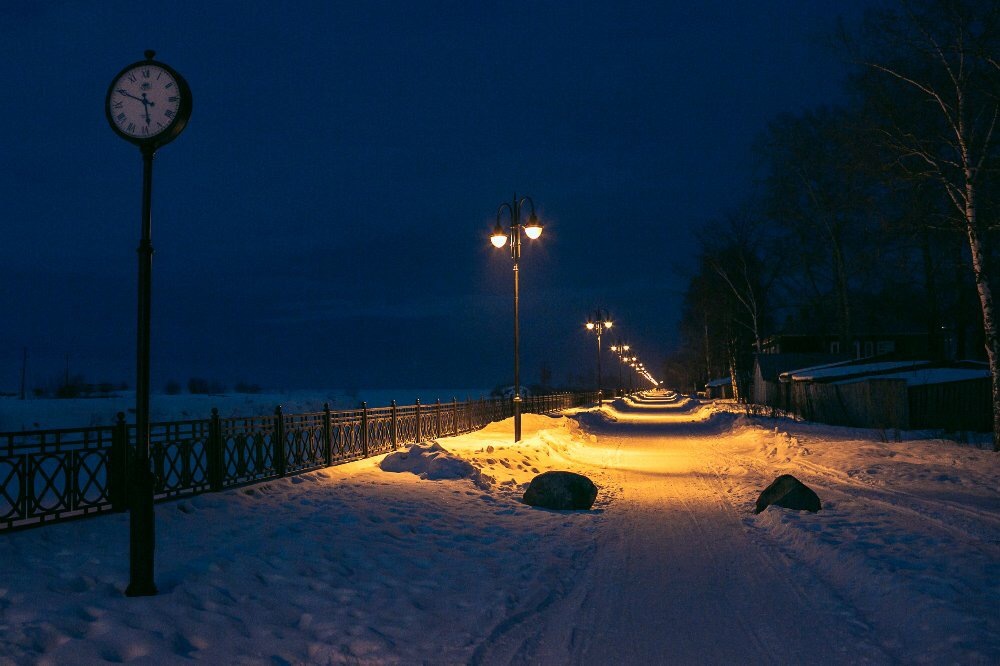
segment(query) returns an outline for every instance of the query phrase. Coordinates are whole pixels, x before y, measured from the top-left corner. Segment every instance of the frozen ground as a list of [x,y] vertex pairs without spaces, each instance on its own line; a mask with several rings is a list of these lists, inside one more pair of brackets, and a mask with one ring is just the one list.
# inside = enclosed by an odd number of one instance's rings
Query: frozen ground
[[[1000,455],[967,444],[905,437],[903,442],[883,442],[875,432],[780,421],[751,422],[723,407],[675,401],[618,403],[564,417],[524,416],[524,442],[513,446],[510,421],[390,457],[374,458],[271,483],[157,505],[157,597],[126,599],[128,518],[111,515],[0,536],[0,663],[90,664],[104,662],[246,664],[363,663],[441,664],[866,663],[1000,663],[1000,490]],[[588,474],[601,489],[591,512],[555,512],[530,508],[519,501],[525,485],[538,471],[566,469]],[[780,473],[793,473],[816,490],[825,506],[817,515],[771,507],[758,516],[751,512],[759,491]]]
[[[285,413],[321,412],[327,402],[332,410],[360,408],[361,401],[367,401],[369,407],[389,406],[393,399],[400,405],[413,405],[417,399],[426,404],[442,401],[476,399],[489,395],[489,391],[481,389],[366,389],[354,391],[333,390],[317,391],[265,392],[253,394],[230,393],[215,395],[194,395],[183,393],[175,395],[153,394],[150,401],[151,420],[158,421],[208,419],[213,408],[217,408],[222,417],[272,415],[279,404]],[[0,397],[0,432],[113,425],[118,412],[134,413],[135,395],[133,391],[122,391],[112,397],[83,399],[32,398],[23,401],[13,397]]]

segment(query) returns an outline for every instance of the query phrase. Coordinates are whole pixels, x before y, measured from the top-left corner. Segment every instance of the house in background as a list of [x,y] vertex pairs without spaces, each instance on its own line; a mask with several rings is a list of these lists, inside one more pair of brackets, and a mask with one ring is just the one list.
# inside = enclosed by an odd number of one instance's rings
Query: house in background
[[920,333],[854,336],[845,350],[836,335],[776,335],[762,341],[762,353],[756,354],[751,397],[752,402],[810,420],[837,425],[878,428],[967,430],[988,432],[992,430],[991,380],[986,364],[976,361],[936,360],[930,353],[929,335]]
[[734,397],[731,377],[724,377],[711,380],[705,384],[705,397],[709,399],[722,399],[726,398],[730,399]]
[[787,412],[791,411],[791,396],[788,385],[782,385],[779,380],[781,374],[798,369],[825,365],[850,360],[845,355],[822,353],[764,353],[756,355],[751,390],[751,401],[756,404],[765,405],[774,409]]
[[893,354],[903,358],[931,358],[929,336],[925,333],[896,333],[894,334],[860,335],[852,336],[851,341],[845,345],[837,335],[796,335],[782,334],[769,337],[762,341],[762,354],[791,354],[796,353],[841,355],[847,358],[860,359]]
[[992,428],[991,379],[987,364],[975,361],[930,362],[925,360],[902,360],[888,356],[878,358],[857,360],[783,372],[779,377],[782,392],[788,395],[789,411],[809,420],[836,425],[872,428],[919,429],[989,432]]

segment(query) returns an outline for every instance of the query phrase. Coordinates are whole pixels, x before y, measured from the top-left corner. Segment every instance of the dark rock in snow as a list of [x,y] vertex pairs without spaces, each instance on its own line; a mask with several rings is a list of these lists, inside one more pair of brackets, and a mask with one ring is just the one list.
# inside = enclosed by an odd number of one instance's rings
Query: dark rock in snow
[[565,471],[549,471],[535,477],[530,483],[523,496],[523,501],[528,505],[558,510],[573,509],[590,509],[597,497],[597,487],[590,479],[582,475]]
[[769,506],[773,504],[784,508],[814,512],[821,510],[821,501],[814,491],[793,476],[785,474],[778,477],[762,492],[756,503],[755,513],[760,513]]

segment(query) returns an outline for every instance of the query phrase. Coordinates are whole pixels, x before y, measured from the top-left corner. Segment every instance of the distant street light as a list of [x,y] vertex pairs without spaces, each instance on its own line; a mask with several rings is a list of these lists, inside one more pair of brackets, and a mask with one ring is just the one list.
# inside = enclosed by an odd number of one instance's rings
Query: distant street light
[[617,391],[620,395],[623,391],[622,366],[625,362],[625,354],[631,347],[627,344],[623,344],[620,339],[619,339],[616,345],[612,345],[610,348],[612,352],[616,353],[620,361],[618,368],[618,382]]
[[[542,226],[536,216],[532,199],[526,196],[518,200],[516,193],[510,203],[504,202],[498,207],[495,226],[491,236],[491,243],[498,249],[503,248],[509,240],[513,262],[514,290],[514,328],[513,337],[514,359],[514,394],[513,401],[514,423],[514,442],[521,440],[521,402],[519,370],[519,263],[521,251],[521,231],[531,240],[539,238],[542,232]],[[530,213],[526,224],[521,225],[521,211],[525,203],[529,205]],[[501,224],[501,218],[505,210],[510,218],[509,234]]]
[[603,310],[599,309],[595,311],[593,318],[588,318],[586,325],[586,329],[595,332],[597,337],[597,403],[599,407],[602,403],[601,368],[601,337],[603,332],[614,325],[608,313]]

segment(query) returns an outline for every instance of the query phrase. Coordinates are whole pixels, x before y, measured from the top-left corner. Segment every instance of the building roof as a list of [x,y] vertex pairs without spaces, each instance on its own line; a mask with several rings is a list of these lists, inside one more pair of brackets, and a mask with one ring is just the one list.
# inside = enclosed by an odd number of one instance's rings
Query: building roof
[[[985,379],[989,379],[990,375],[988,368],[925,368],[903,372],[896,372],[878,375],[878,379],[903,379],[911,386],[938,384]],[[835,384],[846,384],[871,379],[871,376],[833,382]]]
[[986,378],[990,376],[988,366],[984,363],[972,361],[960,361],[892,360],[886,356],[879,359],[863,359],[794,370],[783,373],[779,376],[781,382],[810,382],[843,384],[871,379],[905,379],[908,384],[915,385],[945,383]]
[[756,364],[764,381],[777,382],[780,375],[787,372],[809,367],[814,367],[826,364],[841,362],[848,359],[848,356],[841,354],[809,353],[781,353],[777,354],[756,354]]
[[928,366],[928,361],[878,361],[863,363],[838,363],[798,369],[782,373],[781,379],[795,381],[820,381],[844,378],[856,375],[867,375],[882,374],[892,371],[902,371],[911,370]]

